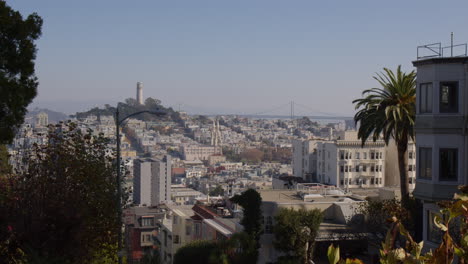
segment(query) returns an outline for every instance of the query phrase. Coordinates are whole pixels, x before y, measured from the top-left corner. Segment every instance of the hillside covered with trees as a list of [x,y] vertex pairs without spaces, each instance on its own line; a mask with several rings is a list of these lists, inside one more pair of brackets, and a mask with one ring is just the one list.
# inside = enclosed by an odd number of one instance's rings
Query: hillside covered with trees
[[[147,113],[140,114],[133,118],[145,121],[170,120],[178,123],[182,123],[179,112],[174,111],[171,107],[165,107],[162,105],[160,100],[149,97],[145,100],[144,104],[140,105],[134,98],[128,98],[123,102],[119,102],[118,105],[121,117],[125,117],[131,114],[141,111],[163,111],[167,112],[167,116],[161,117]],[[77,112],[73,117],[80,119],[92,115],[100,116],[101,115],[115,115],[116,107],[111,106],[107,104],[102,108],[95,107],[85,112]]]

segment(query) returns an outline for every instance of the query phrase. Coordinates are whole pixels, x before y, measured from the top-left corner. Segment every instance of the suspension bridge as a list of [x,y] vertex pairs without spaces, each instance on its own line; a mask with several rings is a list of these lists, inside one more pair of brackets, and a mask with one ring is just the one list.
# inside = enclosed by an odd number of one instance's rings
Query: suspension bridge
[[267,118],[294,119],[298,118],[307,117],[314,119],[328,119],[351,120],[352,116],[347,116],[340,114],[336,113],[324,112],[307,105],[293,101],[289,101],[289,102],[266,108],[260,111],[255,112],[251,112],[233,111],[232,113],[222,112],[224,113],[215,112],[205,107],[201,107],[193,106],[185,104],[178,104],[178,107],[174,107],[180,111],[195,112],[201,114],[209,116],[226,115],[233,115],[257,118]]

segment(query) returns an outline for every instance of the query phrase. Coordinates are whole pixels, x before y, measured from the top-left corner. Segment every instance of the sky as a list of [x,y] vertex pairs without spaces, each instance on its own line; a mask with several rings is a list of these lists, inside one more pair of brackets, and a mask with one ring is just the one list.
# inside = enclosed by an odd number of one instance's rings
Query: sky
[[450,33],[454,32],[454,44],[468,42],[468,15],[468,1],[377,1],[249,0],[174,0],[158,1],[82,0],[78,1],[48,0],[6,0],[7,4],[25,16],[36,11],[44,20],[42,37],[37,42],[36,73],[40,83],[33,105],[69,113],[117,102],[136,95],[136,81],[144,82],[144,97],[158,98],[166,105],[191,113],[214,114],[250,114],[261,113],[289,115],[291,101],[295,102],[294,115],[355,115],[352,100],[360,97],[362,90],[378,86],[372,77],[384,67],[395,69],[400,64],[405,71],[414,70],[411,61],[416,60],[416,46],[438,42],[445,46],[450,45]]

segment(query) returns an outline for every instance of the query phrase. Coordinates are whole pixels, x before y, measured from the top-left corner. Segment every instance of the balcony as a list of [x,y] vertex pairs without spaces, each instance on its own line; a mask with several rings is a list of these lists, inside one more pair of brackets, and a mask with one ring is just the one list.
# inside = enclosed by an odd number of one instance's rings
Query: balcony
[[452,199],[454,195],[458,190],[458,183],[434,183],[423,180],[416,180],[416,184],[415,188],[413,192],[413,196],[418,199],[429,201],[434,201],[434,202],[442,200],[448,200]]

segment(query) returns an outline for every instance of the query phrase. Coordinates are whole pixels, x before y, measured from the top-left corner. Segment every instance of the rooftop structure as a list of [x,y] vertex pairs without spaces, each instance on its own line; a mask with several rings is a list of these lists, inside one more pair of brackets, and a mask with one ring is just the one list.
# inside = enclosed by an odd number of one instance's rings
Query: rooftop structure
[[[460,54],[456,54],[454,49],[460,45],[454,45],[449,46],[451,50],[449,54],[439,44],[431,50],[435,56],[421,56],[418,52],[418,60],[412,62],[417,69],[416,112],[416,120],[415,125],[417,160],[418,167],[417,172],[416,187],[413,193],[415,197],[423,201],[423,236],[425,245],[434,246],[438,244],[441,239],[438,228],[434,226],[433,217],[440,213],[436,202],[441,200],[452,199],[457,190],[457,185],[468,185],[468,125],[468,59],[466,51],[466,43],[460,46],[465,50]],[[431,45],[425,45],[424,48],[431,48]]]

